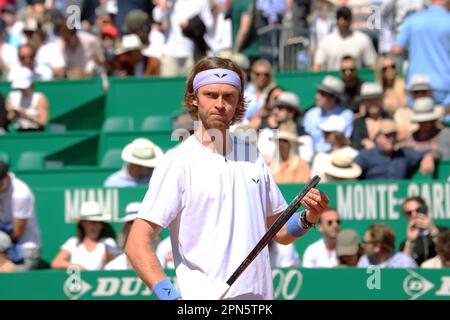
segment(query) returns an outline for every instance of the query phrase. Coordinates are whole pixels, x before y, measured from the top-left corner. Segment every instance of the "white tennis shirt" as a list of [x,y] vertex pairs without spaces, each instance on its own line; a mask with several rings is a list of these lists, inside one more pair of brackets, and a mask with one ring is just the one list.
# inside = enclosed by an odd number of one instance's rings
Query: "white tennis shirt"
[[[169,226],[177,277],[183,299],[195,299],[204,297],[204,290],[210,290],[217,285],[226,281],[263,236],[266,231],[266,218],[285,209],[287,204],[255,145],[233,138],[233,151],[225,157],[210,150],[201,144],[196,136],[191,136],[174,150],[169,152],[154,171],[148,190],[142,203],[138,217],[155,223],[164,228]],[[273,299],[273,287],[269,255],[267,246],[231,287],[225,298],[242,299]]]

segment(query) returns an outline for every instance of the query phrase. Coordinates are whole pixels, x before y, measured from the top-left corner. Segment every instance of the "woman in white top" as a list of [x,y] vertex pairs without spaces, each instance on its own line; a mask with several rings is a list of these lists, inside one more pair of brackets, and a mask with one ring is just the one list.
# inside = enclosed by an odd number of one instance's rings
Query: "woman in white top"
[[62,246],[60,251],[51,263],[51,267],[55,269],[66,269],[70,266],[76,266],[83,270],[101,270],[108,261],[112,259],[111,249],[115,249],[117,245],[114,239],[104,237],[104,227],[105,221],[109,221],[109,217],[102,213],[97,202],[91,201],[83,202],[80,214],[80,220],[77,226],[78,236],[69,238]]
[[33,75],[32,71],[29,69],[24,67],[20,67],[14,70],[14,74],[12,76],[12,90],[7,97],[6,106],[8,120],[16,122],[14,124],[15,129],[19,131],[30,131],[43,130],[49,119],[49,104],[45,95],[39,92],[34,92]]

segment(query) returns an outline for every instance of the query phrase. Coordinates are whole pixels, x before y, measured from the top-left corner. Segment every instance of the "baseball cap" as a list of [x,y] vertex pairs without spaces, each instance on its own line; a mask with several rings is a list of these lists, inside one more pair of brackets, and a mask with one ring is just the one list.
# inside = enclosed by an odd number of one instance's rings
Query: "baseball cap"
[[341,231],[340,231],[337,237],[336,246],[336,255],[339,256],[345,256],[354,255],[358,252],[359,248],[359,237],[356,231],[351,229],[346,229]]

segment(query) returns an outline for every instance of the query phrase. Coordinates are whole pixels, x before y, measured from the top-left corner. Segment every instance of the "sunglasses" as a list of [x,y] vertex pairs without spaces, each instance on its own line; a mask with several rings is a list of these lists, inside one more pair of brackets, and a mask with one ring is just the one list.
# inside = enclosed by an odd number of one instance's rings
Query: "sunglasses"
[[326,97],[332,97],[333,95],[325,91],[321,90],[318,91],[318,92],[321,96]]
[[382,67],[382,71],[385,72],[389,69],[396,69],[396,65],[394,64],[390,64],[392,65],[384,66]]
[[355,72],[356,70],[356,68],[352,67],[354,68],[343,68],[342,67],[341,72],[344,73],[348,71],[351,72]]
[[337,223],[335,224],[340,225],[341,221],[338,219],[336,220],[330,220],[326,221],[326,223],[328,226],[332,226],[333,223]]
[[376,243],[377,241],[372,240],[368,241],[364,240],[361,242],[363,245]]
[[35,56],[31,55],[22,56],[24,55],[20,56],[19,57],[20,60],[30,59],[34,59],[34,57]]
[[264,76],[265,77],[269,77],[270,75],[270,73],[262,73],[254,72],[254,74],[258,77]]
[[422,206],[421,206],[416,209],[405,211],[405,214],[409,216],[410,216],[415,212],[423,214],[427,214],[428,213],[426,207]]

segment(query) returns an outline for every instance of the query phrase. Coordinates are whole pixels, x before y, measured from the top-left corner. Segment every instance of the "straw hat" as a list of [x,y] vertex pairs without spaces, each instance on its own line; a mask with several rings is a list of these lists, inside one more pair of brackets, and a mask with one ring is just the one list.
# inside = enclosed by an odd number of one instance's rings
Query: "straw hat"
[[87,202],[83,202],[81,208],[79,216],[79,220],[82,221],[90,221],[105,222],[111,220],[111,216],[109,214],[105,214],[101,209],[99,205],[96,201],[85,201]]
[[413,113],[411,117],[411,122],[423,122],[436,120],[442,117],[443,113],[442,107],[436,105],[431,97],[421,97],[423,98],[418,98],[414,101],[413,106]]
[[344,91],[345,86],[342,80],[334,76],[329,76],[328,74],[323,80],[320,85],[317,86],[319,90],[321,90],[331,94],[339,98],[340,96]]
[[361,100],[373,98],[381,98],[383,95],[383,91],[381,85],[377,83],[366,82],[362,84],[360,93],[359,98],[359,100]]
[[286,91],[283,91],[277,98],[277,99],[272,102],[270,106],[271,109],[280,106],[287,107],[298,114],[299,113],[301,112],[300,107],[300,98],[294,93]]
[[409,91],[430,91],[432,90],[428,76],[419,74],[417,74],[412,77],[411,82],[409,87]]
[[138,35],[134,34],[130,34],[128,35],[124,35],[121,40],[121,44],[120,47],[115,50],[115,55],[120,55],[131,51],[144,49],[144,47]]
[[154,168],[158,163],[163,156],[163,152],[160,147],[159,147],[149,140],[145,138],[138,138],[131,142],[130,144],[126,145],[121,154],[122,160],[128,163],[150,168]]
[[332,177],[343,179],[355,179],[361,175],[362,171],[361,167],[357,164],[353,162],[352,157],[345,150],[339,150],[332,153],[331,154],[329,163],[325,165],[324,172],[328,175]]

